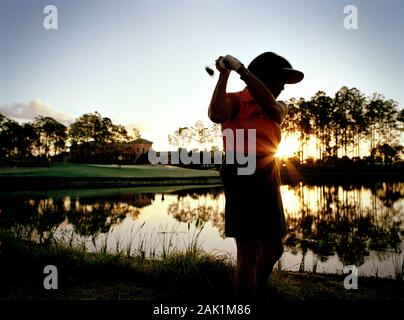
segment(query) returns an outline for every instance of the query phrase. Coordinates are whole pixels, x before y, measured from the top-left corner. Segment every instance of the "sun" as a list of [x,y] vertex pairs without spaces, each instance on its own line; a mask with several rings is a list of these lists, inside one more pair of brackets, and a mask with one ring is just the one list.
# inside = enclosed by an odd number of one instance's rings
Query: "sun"
[[285,158],[290,157],[294,155],[298,149],[298,141],[297,137],[293,136],[286,136],[285,138],[284,136],[280,143],[277,150],[276,155],[279,158]]

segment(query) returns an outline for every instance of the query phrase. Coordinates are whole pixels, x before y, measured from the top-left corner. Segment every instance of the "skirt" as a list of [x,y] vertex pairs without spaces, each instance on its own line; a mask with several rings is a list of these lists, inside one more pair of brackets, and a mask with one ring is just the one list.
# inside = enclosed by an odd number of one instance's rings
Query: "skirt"
[[272,240],[284,237],[287,233],[287,229],[280,190],[280,174],[278,165],[276,159],[274,158],[262,168],[257,169],[252,175],[238,175],[237,172],[239,165],[222,163],[220,174],[224,186],[225,198],[225,236],[243,239],[260,240]]

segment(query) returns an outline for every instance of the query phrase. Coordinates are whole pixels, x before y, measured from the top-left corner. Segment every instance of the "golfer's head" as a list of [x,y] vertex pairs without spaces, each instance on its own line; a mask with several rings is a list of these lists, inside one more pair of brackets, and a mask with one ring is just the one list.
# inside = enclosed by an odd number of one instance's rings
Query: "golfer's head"
[[284,58],[272,52],[265,52],[256,57],[248,66],[248,70],[261,80],[271,91],[275,98],[278,97],[281,92],[284,88],[284,84],[291,84],[300,82],[303,78],[304,74],[300,71],[293,69],[291,64]]

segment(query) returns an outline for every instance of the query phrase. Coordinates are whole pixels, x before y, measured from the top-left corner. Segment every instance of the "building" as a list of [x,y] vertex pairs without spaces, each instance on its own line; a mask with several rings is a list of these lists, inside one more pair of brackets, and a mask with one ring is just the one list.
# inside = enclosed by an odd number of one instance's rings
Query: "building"
[[122,163],[128,164],[141,163],[146,163],[148,158],[147,154],[149,150],[152,146],[153,142],[142,138],[139,138],[133,141],[125,143],[118,143],[116,146],[116,151],[118,155],[118,159],[120,157]]
[[91,163],[116,164],[129,164],[148,163],[148,158],[147,154],[153,143],[154,142],[141,138],[128,142],[117,142],[111,143],[89,142],[71,146],[70,149],[70,159],[72,162]]

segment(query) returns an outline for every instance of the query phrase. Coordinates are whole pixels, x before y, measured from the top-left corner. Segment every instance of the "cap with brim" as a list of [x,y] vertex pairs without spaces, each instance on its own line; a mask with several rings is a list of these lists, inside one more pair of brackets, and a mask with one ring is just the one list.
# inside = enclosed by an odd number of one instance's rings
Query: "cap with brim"
[[300,82],[304,77],[303,72],[293,69],[292,65],[283,57],[276,54],[272,52],[265,52],[254,58],[248,66],[248,69],[262,81],[268,81],[273,80],[273,78],[280,74],[285,82],[288,84],[292,84]]
[[304,76],[303,72],[290,68],[283,67],[282,69],[281,67],[281,73],[285,80],[285,83],[290,84],[294,84],[300,82],[304,77]]

